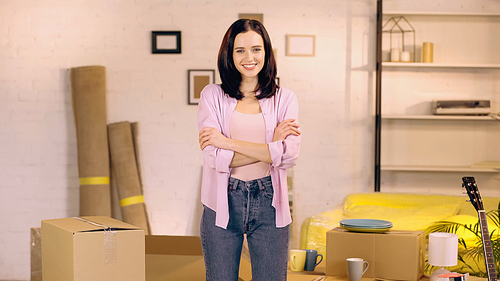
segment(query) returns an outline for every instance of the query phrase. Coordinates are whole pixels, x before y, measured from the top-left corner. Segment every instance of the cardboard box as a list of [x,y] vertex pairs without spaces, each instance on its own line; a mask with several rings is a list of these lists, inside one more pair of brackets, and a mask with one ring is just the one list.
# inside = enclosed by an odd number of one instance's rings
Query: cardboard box
[[287,281],[309,281],[313,280],[317,278],[324,277],[325,275],[324,273],[322,274],[315,272],[307,274],[304,274],[304,272],[298,272],[290,271],[290,269],[287,273]]
[[[147,235],[145,240],[146,246],[146,281],[184,280],[205,280],[205,267],[204,263],[200,237],[194,236],[171,236]],[[251,281],[251,269],[250,262],[242,256],[240,262],[239,281]]]
[[[292,273],[293,274],[288,273],[287,277],[287,281],[314,281],[319,280],[323,281],[324,275],[300,275]],[[347,279],[346,281],[348,281]]]
[[47,220],[42,221],[41,227],[42,231],[42,273],[44,281],[107,281],[111,280],[130,281],[145,281],[145,247],[144,230],[126,223],[107,217],[96,216],[94,217],[70,218]]
[[365,233],[351,232],[341,228],[336,228],[327,232],[326,266],[326,276],[347,276],[346,259],[355,257],[364,259],[369,262],[369,267],[363,277],[369,278],[416,281],[420,279],[424,273],[425,241],[425,233],[418,231],[397,231],[393,230],[382,233]]
[[41,242],[41,227],[36,227],[31,229],[31,235],[30,256],[31,277],[30,281],[42,281],[42,275]]

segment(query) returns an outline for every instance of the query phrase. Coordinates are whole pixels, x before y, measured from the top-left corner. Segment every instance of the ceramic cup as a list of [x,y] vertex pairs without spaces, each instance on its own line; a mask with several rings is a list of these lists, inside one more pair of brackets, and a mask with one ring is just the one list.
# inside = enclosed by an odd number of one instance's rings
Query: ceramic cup
[[[323,260],[323,256],[320,254],[318,254],[316,250],[310,250],[306,249],[306,257],[304,269],[306,271],[314,271],[315,267]],[[320,258],[319,260],[318,262],[318,258]]]
[[[347,261],[347,270],[349,281],[360,281],[362,277],[362,276],[367,270],[369,266],[369,263],[361,258],[348,258]],[[364,269],[363,270],[364,264],[366,264],[366,268]]]
[[293,271],[303,271],[304,269],[306,257],[307,252],[304,250],[290,250],[290,269]]

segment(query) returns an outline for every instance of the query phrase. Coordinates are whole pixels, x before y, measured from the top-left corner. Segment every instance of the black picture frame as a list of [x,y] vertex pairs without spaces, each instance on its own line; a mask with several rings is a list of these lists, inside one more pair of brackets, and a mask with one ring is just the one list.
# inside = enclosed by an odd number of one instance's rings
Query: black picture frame
[[[181,54],[181,31],[152,31],[152,54]],[[170,46],[170,44],[166,44],[169,46],[163,46],[162,41],[163,37],[170,42],[175,42],[175,46]]]
[[215,83],[215,69],[195,69],[191,70],[188,70],[188,105],[197,105],[200,98],[200,94],[202,90],[206,85]]

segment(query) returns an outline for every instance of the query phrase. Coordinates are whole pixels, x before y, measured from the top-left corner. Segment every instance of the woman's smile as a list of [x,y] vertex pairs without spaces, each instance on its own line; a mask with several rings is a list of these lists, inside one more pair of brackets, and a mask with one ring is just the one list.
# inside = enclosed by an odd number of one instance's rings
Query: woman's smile
[[250,70],[256,69],[254,68],[258,65],[255,63],[253,64],[243,64],[243,67],[245,67],[245,69]]

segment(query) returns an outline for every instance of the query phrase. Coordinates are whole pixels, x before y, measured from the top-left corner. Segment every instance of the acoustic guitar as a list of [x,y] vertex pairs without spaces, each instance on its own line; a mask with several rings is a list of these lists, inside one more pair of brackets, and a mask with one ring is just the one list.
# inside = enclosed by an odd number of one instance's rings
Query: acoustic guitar
[[471,203],[477,211],[479,219],[484,253],[487,271],[488,277],[488,281],[497,281],[497,274],[495,264],[487,222],[487,218],[486,213],[484,209],[482,200],[475,181],[474,177],[462,177],[462,185],[467,191]]

